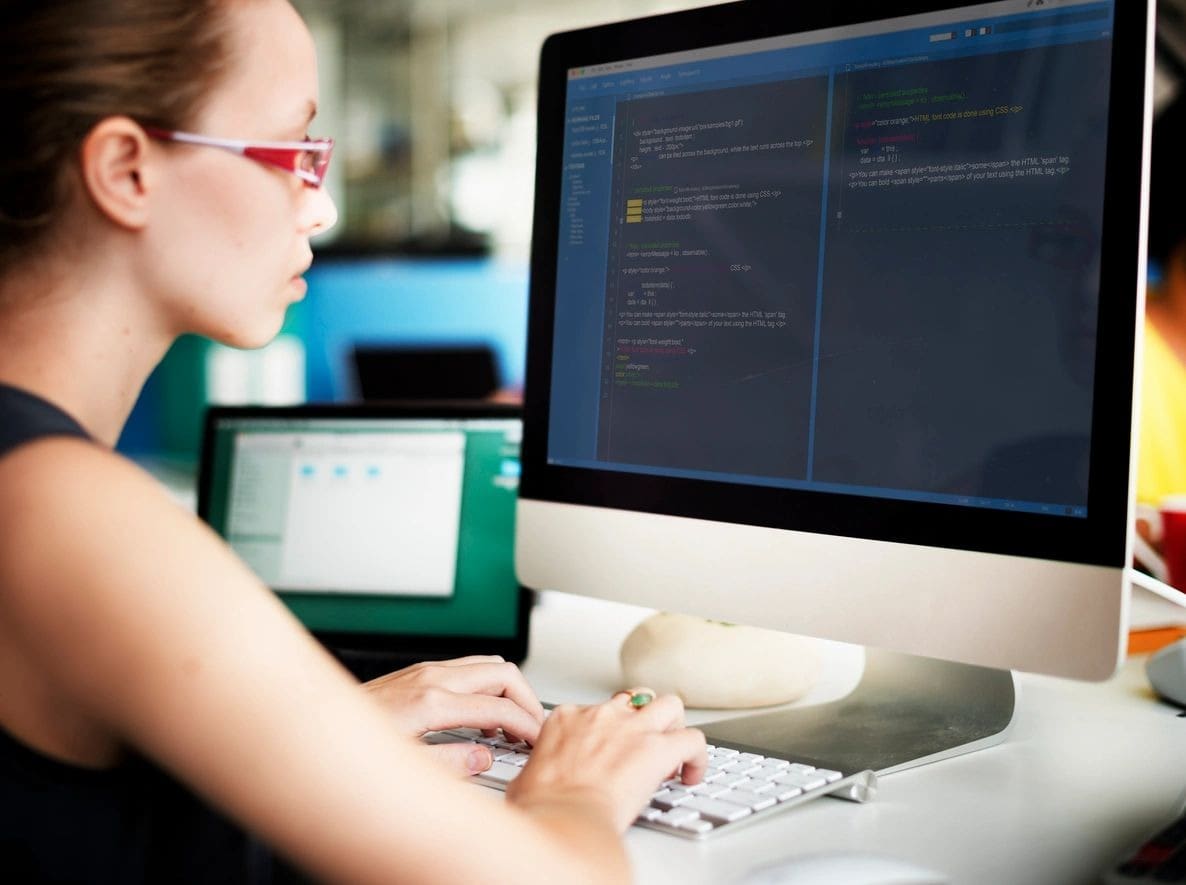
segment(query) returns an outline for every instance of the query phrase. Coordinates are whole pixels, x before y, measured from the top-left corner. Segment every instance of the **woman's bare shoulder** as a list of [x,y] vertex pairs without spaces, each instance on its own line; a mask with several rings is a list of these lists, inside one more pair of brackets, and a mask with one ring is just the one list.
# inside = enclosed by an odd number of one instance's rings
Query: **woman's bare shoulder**
[[[158,751],[161,758],[193,758],[200,753],[192,746],[181,752],[177,726],[203,711],[204,722],[243,720],[233,698],[271,677],[317,672],[319,689],[350,687],[350,681],[327,665],[315,643],[222,540],[170,496],[154,478],[128,460],[85,441],[64,438],[39,441],[0,459],[0,618],[6,631],[33,653],[59,690],[140,748]],[[202,733],[206,726],[191,725],[189,734]]]
[[67,484],[74,478],[88,475],[93,478],[107,477],[114,481],[140,480],[150,484],[154,482],[148,474],[126,457],[90,439],[71,435],[54,435],[41,437],[26,443],[0,457],[0,495],[18,491],[34,482],[40,485],[47,485],[60,481]]
[[44,651],[47,665],[59,669],[63,684],[85,689],[95,680],[143,679],[143,670],[135,662],[168,654],[198,615],[230,598],[253,598],[265,611],[275,602],[223,543],[190,512],[177,503],[155,479],[129,460],[85,440],[65,437],[37,440],[0,459],[0,614],[10,628]]
[[147,473],[119,454],[88,440],[70,436],[52,436],[31,441],[0,458],[0,525],[4,526],[2,545],[7,541],[10,553],[21,553],[16,537],[26,540],[32,535],[48,545],[72,540],[62,531],[46,531],[56,526],[67,529],[84,520],[91,522],[103,521],[103,514],[128,506],[151,508],[170,499]]
[[58,574],[76,576],[89,568],[79,554],[103,552],[103,560],[109,563],[122,554],[132,558],[148,553],[142,536],[159,533],[162,521],[171,528],[195,522],[149,474],[125,458],[101,446],[83,439],[64,436],[43,438],[27,444],[0,459],[0,588],[15,592],[33,576],[43,588]]

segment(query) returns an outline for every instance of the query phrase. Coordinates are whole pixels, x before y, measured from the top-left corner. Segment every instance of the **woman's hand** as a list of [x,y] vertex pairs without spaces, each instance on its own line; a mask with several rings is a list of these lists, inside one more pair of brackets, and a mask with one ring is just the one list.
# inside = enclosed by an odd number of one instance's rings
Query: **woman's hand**
[[607,703],[589,707],[561,706],[554,709],[546,722],[524,771],[508,785],[507,799],[528,808],[533,804],[574,799],[603,808],[618,831],[623,833],[647,804],[660,781],[678,774],[686,784],[699,783],[708,764],[704,736],[699,730],[684,727],[683,704],[675,695],[662,696],[639,708],[632,706],[630,692],[619,692]]
[[[543,708],[519,669],[499,656],[470,656],[453,660],[419,663],[365,683],[364,688],[380,701],[404,732],[416,738],[430,731],[459,727],[477,728],[494,735],[500,728],[512,740],[520,739],[534,744],[545,716]],[[440,744],[430,748],[445,764],[470,774],[486,770],[493,761],[489,748],[471,744]]]

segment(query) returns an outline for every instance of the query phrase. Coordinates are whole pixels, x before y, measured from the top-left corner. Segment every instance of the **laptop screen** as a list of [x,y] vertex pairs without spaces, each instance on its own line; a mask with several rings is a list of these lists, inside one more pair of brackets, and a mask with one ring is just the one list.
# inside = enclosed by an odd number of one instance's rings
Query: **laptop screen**
[[317,633],[509,638],[517,633],[520,588],[513,571],[513,533],[519,470],[520,418],[505,411],[479,415],[394,415],[368,410],[307,409],[215,409],[208,422],[200,506],[201,514],[309,629]]

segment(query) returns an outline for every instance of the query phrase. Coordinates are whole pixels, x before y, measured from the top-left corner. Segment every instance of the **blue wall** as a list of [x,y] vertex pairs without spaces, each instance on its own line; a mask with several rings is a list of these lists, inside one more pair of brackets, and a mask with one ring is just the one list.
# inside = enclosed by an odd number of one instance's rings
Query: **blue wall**
[[524,370],[528,281],[526,265],[480,259],[332,258],[319,258],[306,276],[310,288],[304,302],[294,308],[293,327],[305,342],[307,351],[307,393],[310,401],[350,400],[356,396],[350,352],[355,344],[436,345],[488,345],[496,354],[503,386],[522,386]]

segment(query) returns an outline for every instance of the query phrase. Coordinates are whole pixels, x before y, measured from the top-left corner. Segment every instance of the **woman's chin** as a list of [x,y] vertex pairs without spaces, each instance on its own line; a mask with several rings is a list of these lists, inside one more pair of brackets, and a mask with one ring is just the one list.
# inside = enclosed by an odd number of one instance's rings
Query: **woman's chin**
[[222,330],[217,334],[207,334],[207,336],[218,343],[241,350],[253,350],[265,347],[276,338],[283,326],[284,316],[282,312],[278,317],[269,322],[258,322],[250,326],[243,325],[231,330]]

